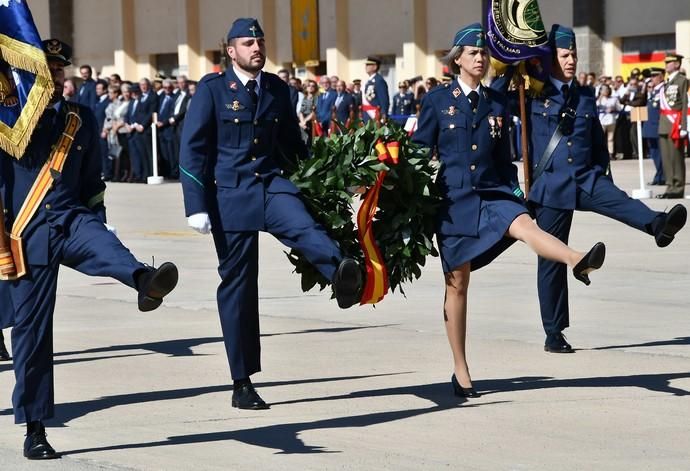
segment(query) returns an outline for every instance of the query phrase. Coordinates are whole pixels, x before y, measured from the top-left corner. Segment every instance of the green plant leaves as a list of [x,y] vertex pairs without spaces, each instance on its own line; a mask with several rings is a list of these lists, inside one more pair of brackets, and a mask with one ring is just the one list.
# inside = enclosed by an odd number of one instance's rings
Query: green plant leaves
[[[428,163],[428,150],[413,144],[404,129],[392,122],[378,129],[372,120],[364,126],[354,125],[347,129],[341,125],[343,133],[313,140],[312,158],[300,162],[290,178],[300,190],[304,201],[315,219],[339,245],[343,253],[356,259],[364,267],[364,257],[358,241],[355,223],[355,209],[358,205],[360,196],[349,194],[347,188],[372,187],[381,171],[388,171],[380,192],[378,210],[373,223],[374,235],[386,263],[391,291],[402,290],[401,284],[419,278],[427,256],[439,256],[432,242],[435,229],[435,214],[441,198],[433,180],[434,170]],[[302,291],[309,291],[318,285],[322,290],[330,283],[299,253],[292,249],[287,255],[296,273],[300,273]],[[380,139],[385,142],[396,141],[400,143],[399,164],[389,164],[379,161],[374,145]]]

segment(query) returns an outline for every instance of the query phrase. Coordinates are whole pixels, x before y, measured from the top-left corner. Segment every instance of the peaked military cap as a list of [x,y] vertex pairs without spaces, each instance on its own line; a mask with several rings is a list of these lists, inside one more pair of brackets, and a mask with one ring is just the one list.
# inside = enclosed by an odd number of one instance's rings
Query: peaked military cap
[[453,46],[466,46],[485,47],[485,33],[480,23],[474,23],[461,28],[455,35],[453,42]]
[[264,37],[264,33],[257,19],[253,18],[238,18],[233,23],[228,33],[227,40],[242,37],[247,37],[260,38]]
[[563,49],[576,50],[576,40],[574,31],[570,28],[558,24],[554,24],[549,35],[549,45],[554,51],[558,48]]
[[650,70],[650,74],[651,76],[658,75],[662,75],[665,73],[665,69],[660,67],[651,67]]
[[41,42],[46,56],[47,60],[51,60],[61,62],[64,66],[71,65],[70,61],[72,53],[72,47],[58,39],[48,39]]
[[405,88],[409,87],[409,82],[407,80],[403,80],[398,83],[398,88],[400,88],[405,87]]
[[366,58],[365,64],[368,65],[373,65],[380,66],[381,62],[379,58],[371,56],[370,56]]
[[685,56],[683,56],[679,54],[669,54],[671,53],[667,54],[664,60],[665,63],[673,62],[677,61],[681,63],[684,57]]
[[362,84],[361,83],[361,79],[355,79],[351,82],[356,85]]

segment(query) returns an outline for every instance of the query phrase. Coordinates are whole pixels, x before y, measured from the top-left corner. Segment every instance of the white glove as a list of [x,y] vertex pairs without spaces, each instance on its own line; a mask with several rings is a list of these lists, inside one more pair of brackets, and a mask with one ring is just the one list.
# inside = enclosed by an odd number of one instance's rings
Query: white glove
[[680,137],[683,138],[687,137],[688,133],[688,131],[686,130],[680,130]]
[[117,236],[117,231],[115,227],[110,225],[106,223],[104,223],[105,226],[108,231],[114,235]]
[[208,234],[211,230],[211,222],[209,217],[207,213],[197,213],[192,215],[187,218],[188,226],[192,228],[198,232],[202,234]]

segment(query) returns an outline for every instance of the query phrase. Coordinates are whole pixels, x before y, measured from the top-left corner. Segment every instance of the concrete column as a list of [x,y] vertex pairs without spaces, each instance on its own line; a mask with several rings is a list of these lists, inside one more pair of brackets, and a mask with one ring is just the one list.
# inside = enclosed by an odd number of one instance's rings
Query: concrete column
[[686,57],[683,61],[682,65],[686,70],[690,70],[690,20],[684,20],[680,21],[677,21],[675,26],[676,40],[676,52]]
[[427,7],[428,9],[427,0],[405,0],[405,8],[409,13],[409,26],[410,38],[404,38],[403,47],[403,65],[400,77],[402,79],[407,79],[419,74],[426,75],[435,74],[435,71],[427,71],[428,62],[427,49]]
[[[335,0],[335,16],[336,20],[335,31],[336,41],[334,47],[326,47],[327,72],[328,76],[337,75],[343,80],[347,81],[351,80],[350,75],[354,72],[350,68],[349,56],[350,54],[350,7],[349,0]],[[362,67],[362,71],[359,76],[365,75]]]
[[277,40],[276,7],[276,0],[262,0],[261,25],[264,32],[266,44],[266,54],[267,56],[264,70],[275,73],[280,67],[277,60]]
[[138,74],[135,47],[134,0],[113,0],[112,4],[113,10],[113,21],[115,25],[115,42],[113,46],[114,52],[114,68],[117,73],[121,75],[123,79],[127,79],[138,80]]
[[578,72],[594,72],[599,76],[604,70],[604,58],[603,41],[605,29],[605,0],[573,0],[573,28],[576,35],[579,62],[578,65]]
[[179,74],[186,75],[193,80],[197,80],[210,71],[206,66],[206,58],[201,49],[199,0],[178,0],[178,10],[185,14],[178,16],[178,54]]

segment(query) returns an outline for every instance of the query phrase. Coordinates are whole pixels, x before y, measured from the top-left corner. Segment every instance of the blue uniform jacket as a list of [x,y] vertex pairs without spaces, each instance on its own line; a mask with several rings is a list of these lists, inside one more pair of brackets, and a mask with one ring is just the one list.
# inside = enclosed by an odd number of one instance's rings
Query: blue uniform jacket
[[207,75],[200,81],[185,118],[180,151],[180,176],[184,197],[186,216],[202,212],[209,213],[215,230],[234,231],[264,230],[264,203],[268,193],[299,193],[295,185],[282,176],[284,167],[300,158],[307,158],[307,149],[301,138],[296,112],[291,103],[288,86],[276,75],[262,71],[261,86],[256,114],[252,115],[252,100],[231,67],[226,72]]
[[663,88],[663,86],[651,91],[651,95],[647,101],[648,120],[642,123],[642,138],[659,138],[659,133],[658,131],[660,115],[660,92]]
[[[589,87],[581,87],[575,82],[571,88],[571,97],[570,106],[576,111],[572,135],[562,137],[554,152],[550,162],[540,177],[533,182],[529,194],[529,200],[544,206],[559,209],[576,209],[576,191],[578,187],[591,195],[595,180],[606,173],[609,163],[609,156],[603,131],[598,118],[595,96]],[[536,168],[559,122],[559,115],[564,104],[562,93],[549,82],[545,87],[541,95],[527,101],[528,127],[530,139],[529,152],[532,169]]]
[[[71,222],[77,214],[92,211],[105,223],[105,208],[103,200],[105,185],[101,178],[101,160],[98,142],[100,135],[93,112],[89,108],[79,105],[82,124],[76,135],[61,173],[55,179],[51,188],[22,235],[25,259],[29,265],[47,265],[49,261],[50,249],[49,227],[58,228],[58,231],[67,233]],[[67,107],[63,101],[54,120],[44,114],[32,136],[31,141],[20,161],[0,150],[0,189],[5,209],[5,223],[7,231],[9,231],[40,170],[50,154],[51,146],[56,143],[64,128]],[[1,317],[0,325],[7,325],[7,318]],[[10,310],[0,309],[0,316],[6,313],[10,315]],[[1,291],[8,282],[0,282]]]
[[472,112],[468,98],[462,92],[458,84],[454,81],[454,85],[438,87],[426,94],[422,102],[417,131],[413,135],[414,142],[437,150],[441,165],[436,181],[445,198],[445,203],[440,210],[438,218],[438,229],[441,234],[452,235],[477,236],[481,197],[497,193],[505,194],[509,198],[516,198],[514,192],[519,186],[516,167],[511,163],[509,147],[508,118],[505,96],[483,86],[476,113]]
[[415,102],[413,93],[408,92],[401,96],[400,93],[395,94],[393,98],[393,105],[391,113],[393,115],[409,115],[414,114],[416,110],[414,108]]
[[[371,77],[366,82],[363,90],[363,94],[366,95],[367,99],[372,106],[376,106],[380,108],[380,116],[387,116],[390,106],[390,98],[387,84],[383,78],[378,72]],[[364,113],[366,121],[366,113]]]

